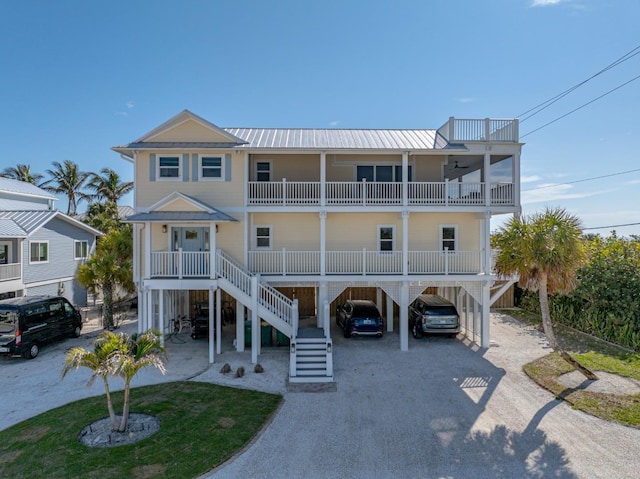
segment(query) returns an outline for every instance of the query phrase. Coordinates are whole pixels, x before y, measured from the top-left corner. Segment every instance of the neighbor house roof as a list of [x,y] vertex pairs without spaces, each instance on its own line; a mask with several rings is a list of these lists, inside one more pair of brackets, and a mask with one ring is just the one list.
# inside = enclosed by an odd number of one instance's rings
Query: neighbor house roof
[[[0,219],[2,229],[0,235],[4,237],[24,237],[32,234],[53,219],[57,217],[97,236],[102,235],[101,232],[81,222],[58,211],[30,210],[24,210],[20,211],[0,211]],[[10,231],[23,232],[16,235],[8,234]]]
[[10,193],[22,196],[36,197],[45,199],[56,200],[56,196],[33,184],[28,182],[15,180],[13,179],[0,177],[0,191],[4,191]]

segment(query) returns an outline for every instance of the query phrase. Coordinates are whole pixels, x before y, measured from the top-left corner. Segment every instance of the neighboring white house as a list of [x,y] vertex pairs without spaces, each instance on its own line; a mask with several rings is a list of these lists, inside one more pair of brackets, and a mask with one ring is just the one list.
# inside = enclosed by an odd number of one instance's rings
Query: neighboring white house
[[85,306],[87,301],[87,291],[79,285],[75,279],[77,269],[95,248],[96,238],[102,233],[85,224],[54,209],[55,196],[29,183],[0,177],[0,299],[28,295],[44,294],[66,296],[74,305]]
[[[520,212],[520,147],[517,119],[449,119],[440,129],[390,130],[271,128],[221,128],[186,110],[131,143],[112,148],[134,166],[134,214],[126,220],[134,224],[134,277],[139,293],[139,330],[155,327],[168,331],[171,318],[191,312],[195,302],[205,298],[209,305],[211,330],[220,330],[220,308],[223,298],[234,300],[238,319],[234,337],[238,350],[244,350],[244,311],[252,321],[252,361],[256,363],[260,349],[259,317],[291,339],[290,380],[332,380],[330,318],[336,298],[348,295],[374,299],[385,317],[388,331],[398,330],[399,350],[409,349],[408,304],[427,288],[434,288],[459,306],[465,336],[486,348],[489,344],[490,289],[496,279],[492,274],[489,240],[491,216]],[[318,318],[314,331],[298,329],[299,313]],[[311,341],[317,350],[324,350],[319,359],[300,359]],[[210,340],[210,362],[214,360],[214,341]],[[222,335],[217,335],[215,348],[219,353]]]

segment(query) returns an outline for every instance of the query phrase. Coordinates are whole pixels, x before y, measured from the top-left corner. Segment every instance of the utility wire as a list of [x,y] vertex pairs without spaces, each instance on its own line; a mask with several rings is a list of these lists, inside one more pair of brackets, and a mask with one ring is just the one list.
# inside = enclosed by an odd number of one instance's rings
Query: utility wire
[[639,172],[640,168],[638,169],[628,170],[626,171],[593,177],[577,180],[549,185],[542,186],[524,190],[522,190],[523,192],[556,187],[558,186],[572,184],[600,179],[610,177],[617,176],[630,173]]
[[583,228],[581,229],[585,230],[604,229],[621,227],[632,226],[640,225],[640,221],[635,223],[621,224],[615,225],[605,226],[595,227]]
[[530,115],[520,119],[521,123],[534,116],[558,101],[589,81],[624,62],[637,55],[640,54],[640,45],[639,45],[607,66],[588,78],[557,95],[547,100],[517,116],[519,118],[533,111]]
[[588,102],[551,121],[535,129],[530,131],[525,134],[520,136],[521,139],[533,133],[538,131],[543,128],[552,124],[589,105],[602,98],[619,89],[636,80],[640,78],[640,74],[630,80],[616,87]]

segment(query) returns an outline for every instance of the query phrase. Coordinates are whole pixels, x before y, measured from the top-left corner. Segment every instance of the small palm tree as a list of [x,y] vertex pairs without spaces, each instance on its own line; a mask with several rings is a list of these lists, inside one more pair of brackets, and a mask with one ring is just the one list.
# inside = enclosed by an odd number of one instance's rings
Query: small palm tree
[[38,173],[32,173],[30,169],[30,165],[24,164],[17,164],[16,166],[6,167],[0,174],[0,176],[20,181],[28,182],[37,186],[40,186],[44,176]]
[[148,366],[152,366],[156,368],[163,374],[166,372],[164,350],[160,343],[159,333],[149,331],[140,335],[135,334],[129,337],[122,333],[120,335],[122,342],[122,346],[116,354],[112,357],[113,370],[116,375],[123,379],[125,384],[122,418],[118,431],[126,431],[128,422],[130,402],[130,382],[141,369]]
[[68,198],[68,204],[67,215],[75,215],[77,211],[77,206],[80,200],[88,200],[90,196],[82,191],[82,190],[92,173],[80,171],[78,165],[74,162],[69,160],[65,160],[62,165],[58,162],[53,162],[54,169],[45,171],[51,178],[42,184],[43,188],[54,193],[63,195]]
[[67,354],[62,374],[63,379],[69,371],[81,367],[85,367],[89,369],[93,372],[89,379],[87,386],[91,386],[97,378],[102,378],[104,385],[108,410],[112,426],[112,430],[116,430],[118,426],[117,421],[112,402],[108,380],[108,376],[113,375],[112,365],[109,361],[111,357],[121,346],[121,342],[115,334],[106,330],[98,336],[94,342],[94,351],[88,351],[83,348],[77,347],[71,349]]
[[525,217],[512,217],[492,238],[492,247],[498,250],[496,261],[496,270],[503,275],[517,274],[521,285],[526,289],[538,291],[544,332],[552,349],[581,372],[589,379],[598,379],[595,374],[580,364],[560,347],[556,339],[549,308],[549,294],[567,293],[576,287],[576,272],[584,259],[581,225],[580,220],[561,208],[547,208],[544,212]]
[[121,197],[122,197],[133,190],[134,185],[132,181],[121,181],[119,174],[113,169],[106,167],[101,170],[101,175],[93,174],[87,186],[90,189],[94,191],[94,195],[98,200],[102,200],[113,204],[117,204]]

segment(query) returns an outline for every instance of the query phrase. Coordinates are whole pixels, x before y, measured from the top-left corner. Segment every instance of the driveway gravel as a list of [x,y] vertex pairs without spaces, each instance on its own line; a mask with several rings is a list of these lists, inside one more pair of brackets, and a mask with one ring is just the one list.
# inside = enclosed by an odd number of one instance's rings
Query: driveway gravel
[[[492,317],[492,346],[484,351],[462,341],[445,338],[411,339],[409,352],[399,352],[399,334],[389,332],[382,339],[366,338],[343,339],[338,330],[333,331],[336,387],[327,392],[288,392],[285,384],[289,357],[287,348],[265,348],[259,359],[266,372],[258,375],[250,364],[250,352],[224,351],[209,367],[206,341],[192,341],[185,333],[166,342],[170,360],[166,377],[154,370],[143,370],[133,383],[140,385],[169,380],[194,379],[284,394],[285,400],[274,418],[248,448],[203,478],[324,478],[328,477],[381,478],[636,478],[640,469],[640,430],[610,423],[577,411],[533,383],[522,373],[523,364],[550,352],[542,334],[505,315],[494,313]],[[3,407],[0,430],[50,408],[84,397],[103,393],[101,383],[86,388],[89,371],[70,372],[64,380],[59,380],[66,349],[75,346],[89,347],[97,332],[87,327],[81,338],[47,346],[35,360],[0,359],[0,396]],[[225,361],[234,369],[243,365],[247,372],[242,379],[218,372]],[[123,326],[133,330],[135,322]]]

